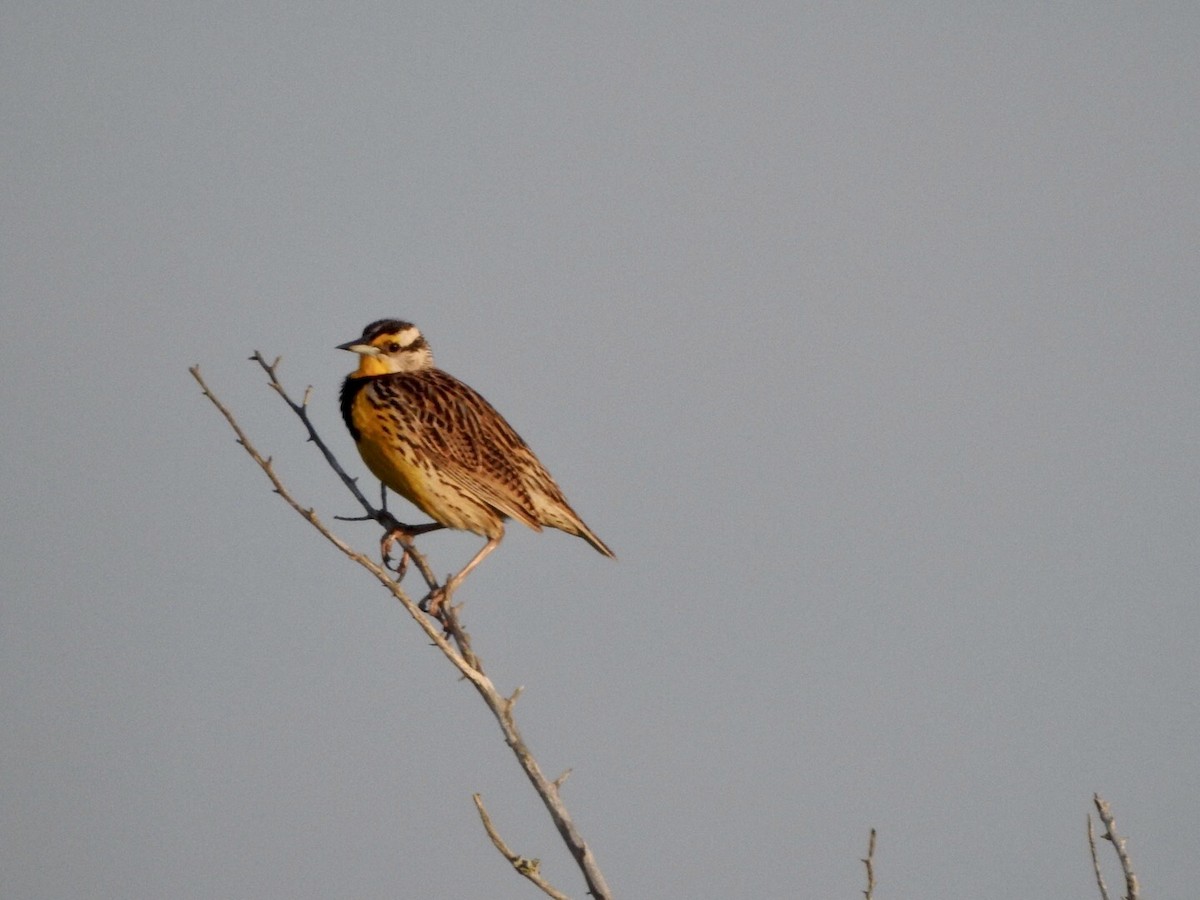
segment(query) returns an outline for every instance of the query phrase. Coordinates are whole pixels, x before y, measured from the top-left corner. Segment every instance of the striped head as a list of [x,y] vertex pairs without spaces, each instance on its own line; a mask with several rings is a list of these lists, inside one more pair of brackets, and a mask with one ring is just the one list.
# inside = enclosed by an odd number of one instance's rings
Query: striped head
[[360,358],[358,368],[350,377],[365,377],[387,374],[416,372],[431,369],[434,365],[431,349],[419,330],[412,324],[398,320],[384,319],[369,324],[358,339],[340,345],[336,348],[358,353]]

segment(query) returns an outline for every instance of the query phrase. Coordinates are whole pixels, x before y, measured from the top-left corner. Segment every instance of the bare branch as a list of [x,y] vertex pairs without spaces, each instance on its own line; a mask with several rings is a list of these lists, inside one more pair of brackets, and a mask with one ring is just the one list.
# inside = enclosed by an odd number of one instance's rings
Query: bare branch
[[1139,887],[1126,846],[1126,839],[1120,837],[1115,830],[1115,818],[1108,803],[1097,793],[1093,798],[1098,814],[1106,829],[1102,837],[1110,841],[1113,845],[1122,869],[1126,884],[1126,891],[1125,900],[1139,900]]
[[[402,560],[413,559],[431,591],[436,590],[438,586],[436,577],[422,555],[418,553],[412,543],[412,536],[428,530],[428,526],[409,526],[399,522],[385,509],[374,507],[366,498],[358,487],[357,480],[349,475],[317,432],[308,415],[307,407],[312,394],[312,386],[307,387],[302,401],[298,403],[291,398],[279,379],[277,373],[282,357],[277,357],[269,364],[259,350],[249,358],[256,363],[267,373],[270,385],[302,422],[308,434],[308,440],[316,445],[329,465],[367,513],[367,518],[376,520],[400,543],[406,554]],[[199,381],[198,366],[191,371]],[[403,575],[403,565],[397,573]]]
[[445,655],[469,678],[477,673],[429,622],[427,618],[401,587],[390,576],[389,572],[369,558],[355,550],[334,534],[316,515],[312,508],[305,508],[294,498],[275,473],[271,459],[263,457],[245,434],[230,411],[212,392],[202,378],[198,365],[188,369],[201,387],[204,394],[222,414],[238,438],[238,442],[262,469],[271,482],[275,493],[279,494],[291,507],[348,557],[372,573],[401,603]]
[[[275,492],[332,544],[350,559],[367,570],[398,600],[431,640],[475,688],[499,724],[505,740],[540,797],[581,872],[592,896],[598,900],[610,900],[611,894],[593,854],[560,799],[555,785],[546,778],[525,742],[512,716],[512,704],[516,697],[504,698],[484,673],[480,662],[471,649],[469,637],[459,621],[457,608],[448,602],[440,605],[435,620],[431,620],[401,587],[391,571],[348,545],[319,519],[312,508],[304,508],[281,482],[268,458],[264,458],[249,440],[231,412],[211,391],[200,374],[199,366],[192,366],[189,370],[207,397],[227,421],[242,446],[268,477]],[[297,403],[289,397],[276,375],[280,358],[269,364],[257,351],[252,358],[267,372],[271,385],[303,422],[311,440],[370,516],[380,522],[416,564],[430,589],[426,601],[439,587],[436,577],[412,542],[412,537],[430,526],[405,526],[384,509],[375,509],[360,492],[354,479],[349,477],[317,433],[307,415],[307,392],[303,403]],[[434,627],[432,621],[437,621],[441,629]]]
[[510,850],[496,830],[484,805],[480,793],[474,793],[473,798],[484,827],[497,850],[506,858],[517,872],[528,879],[549,896],[561,900],[570,900],[567,896],[556,889],[540,875],[540,860],[522,857]]
[[865,867],[866,871],[867,887],[863,892],[865,900],[873,900],[873,894],[875,886],[874,867],[874,856],[876,844],[876,829],[872,828],[870,831],[868,851],[867,857],[861,860]]
[[[366,498],[358,487],[356,478],[351,477],[344,469],[316,430],[309,417],[307,409],[313,390],[311,385],[306,388],[302,401],[298,403],[291,398],[279,379],[277,371],[283,357],[277,357],[269,364],[260,352],[256,350],[250,359],[255,362],[267,373],[271,388],[278,394],[301,421],[308,433],[308,440],[316,445],[329,465],[367,513],[367,517],[378,521],[400,543],[405,553],[404,559],[413,558],[431,590],[438,588],[436,577],[422,556],[416,552],[411,540],[412,536],[437,526],[409,526],[401,523],[383,508],[375,508]],[[398,574],[404,574],[402,565]]]
[[[482,663],[472,651],[469,636],[459,621],[458,614],[459,607],[455,607],[449,604],[444,604],[438,610],[436,615],[443,627],[443,632],[453,639],[464,659],[479,673],[483,674]],[[436,590],[436,586],[431,586],[431,590]]]
[[1089,845],[1095,876],[1102,900],[1110,900],[1110,896],[1101,871],[1095,838],[1095,833],[1092,818],[1089,812],[1087,819],[1087,828]]
[[[357,481],[348,475],[316,431],[308,416],[307,407],[312,388],[308,388],[301,403],[297,403],[290,398],[277,376],[277,369],[283,357],[276,357],[273,363],[268,363],[259,350],[255,351],[250,359],[258,363],[268,375],[270,385],[301,420],[308,432],[309,440],[317,446],[328,463],[359,502],[372,518],[376,518],[377,510],[369,503],[357,486]],[[199,366],[191,368],[192,375],[200,380],[198,372]],[[206,396],[215,400],[205,387]],[[227,419],[231,418],[223,409]]]

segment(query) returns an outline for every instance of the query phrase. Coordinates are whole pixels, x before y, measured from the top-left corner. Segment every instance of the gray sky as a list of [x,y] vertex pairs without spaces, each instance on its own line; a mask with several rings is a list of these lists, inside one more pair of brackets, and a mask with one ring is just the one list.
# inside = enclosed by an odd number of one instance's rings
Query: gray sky
[[[1024,6],[684,5],[16,3],[0,12],[3,137],[3,539],[0,639],[0,894],[11,898],[532,897],[485,840],[469,796],[480,790],[505,838],[573,896],[583,896],[575,871],[482,706],[400,609],[278,501],[185,372],[196,361],[291,487],[327,519],[356,509],[247,356],[280,353],[290,386],[314,385],[313,417],[346,464],[365,476],[335,409],[337,385],[354,360],[332,348],[383,315],[416,321],[444,367],[482,391],[532,444],[586,520],[619,554],[614,565],[574,538],[517,527],[460,592],[477,649],[501,689],[527,688],[517,711],[546,770],[575,769],[565,795],[616,893],[627,898],[856,896],[869,827],[879,828],[878,897],[1094,897],[1083,822],[1093,790],[1113,802],[1149,896],[1190,897],[1200,881],[1200,662],[1200,252],[1200,8],[1193,4]],[[480,544],[472,535],[422,539],[439,571],[455,570]],[[370,549],[375,527],[341,523],[340,534]]]

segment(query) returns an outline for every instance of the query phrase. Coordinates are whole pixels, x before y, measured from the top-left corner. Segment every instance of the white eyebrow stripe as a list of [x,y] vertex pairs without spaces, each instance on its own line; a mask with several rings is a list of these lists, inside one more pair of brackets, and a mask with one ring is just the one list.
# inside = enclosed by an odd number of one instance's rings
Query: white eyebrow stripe
[[421,339],[420,331],[414,326],[410,326],[396,333],[396,340],[402,347],[406,349],[410,347],[416,342]]

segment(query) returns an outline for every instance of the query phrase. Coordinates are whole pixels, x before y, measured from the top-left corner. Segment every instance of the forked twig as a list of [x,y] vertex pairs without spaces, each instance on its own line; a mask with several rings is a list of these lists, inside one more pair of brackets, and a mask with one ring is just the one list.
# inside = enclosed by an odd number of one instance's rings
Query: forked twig
[[[1115,830],[1115,818],[1108,803],[1097,793],[1093,798],[1098,814],[1106,830],[1101,836],[1112,843],[1121,866],[1126,885],[1126,891],[1125,900],[1139,900],[1139,884],[1128,853],[1126,839],[1120,837]],[[1099,869],[1097,864],[1097,874]]]
[[546,894],[556,900],[569,900],[568,896],[555,889],[540,873],[540,860],[522,857],[510,850],[495,828],[485,807],[480,793],[475,793],[473,798],[484,828],[497,849],[510,863],[517,872],[532,882]]
[[[406,557],[414,561],[431,591],[436,590],[439,586],[436,576],[422,554],[416,551],[410,532],[419,530],[398,521],[384,507],[376,508],[369,502],[358,487],[357,480],[349,475],[317,432],[308,415],[307,409],[312,390],[311,386],[306,389],[303,399],[298,403],[290,397],[277,375],[277,369],[281,361],[281,356],[269,363],[258,350],[249,359],[258,363],[268,376],[270,387],[278,394],[301,421],[308,433],[308,441],[315,444],[327,462],[366,512],[367,518],[376,520],[390,532],[397,532],[396,539],[400,542]],[[197,365],[190,371],[199,380]]]
[[[202,377],[198,365],[188,369],[204,393],[226,420],[243,448],[268,477],[276,493],[324,537],[350,559],[368,571],[400,602],[429,638],[475,688],[497,721],[505,740],[546,807],[556,827],[580,869],[591,895],[598,900],[609,900],[611,894],[590,848],[579,832],[559,795],[558,785],[546,778],[519,731],[512,713],[512,699],[504,697],[484,673],[481,664],[471,649],[469,638],[459,622],[457,610],[450,602],[442,604],[437,616],[439,629],[403,589],[391,571],[353,548],[330,530],[311,508],[301,505],[282,482],[274,469],[271,458],[263,456],[250,441],[229,409],[215,396]],[[267,372],[272,387],[301,419],[309,433],[309,439],[316,444],[330,465],[371,516],[387,528],[401,525],[385,510],[375,509],[366,499],[318,435],[307,415],[308,391],[301,403],[293,402],[278,379],[276,372],[279,360],[269,363],[257,351],[252,358]],[[409,537],[400,536],[399,541],[421,571],[431,592],[438,589],[437,579]]]
[[435,643],[468,678],[474,672],[456,650],[446,641],[441,632],[433,627],[417,605],[391,576],[390,572],[365,555],[356,551],[330,530],[317,516],[313,508],[302,506],[279,479],[270,457],[264,457],[249,440],[231,412],[212,392],[202,378],[198,365],[188,369],[201,387],[205,396],[210,400],[226,420],[237,437],[237,441],[266,474],[277,494],[329,541],[351,559],[368,570],[395,596]]

